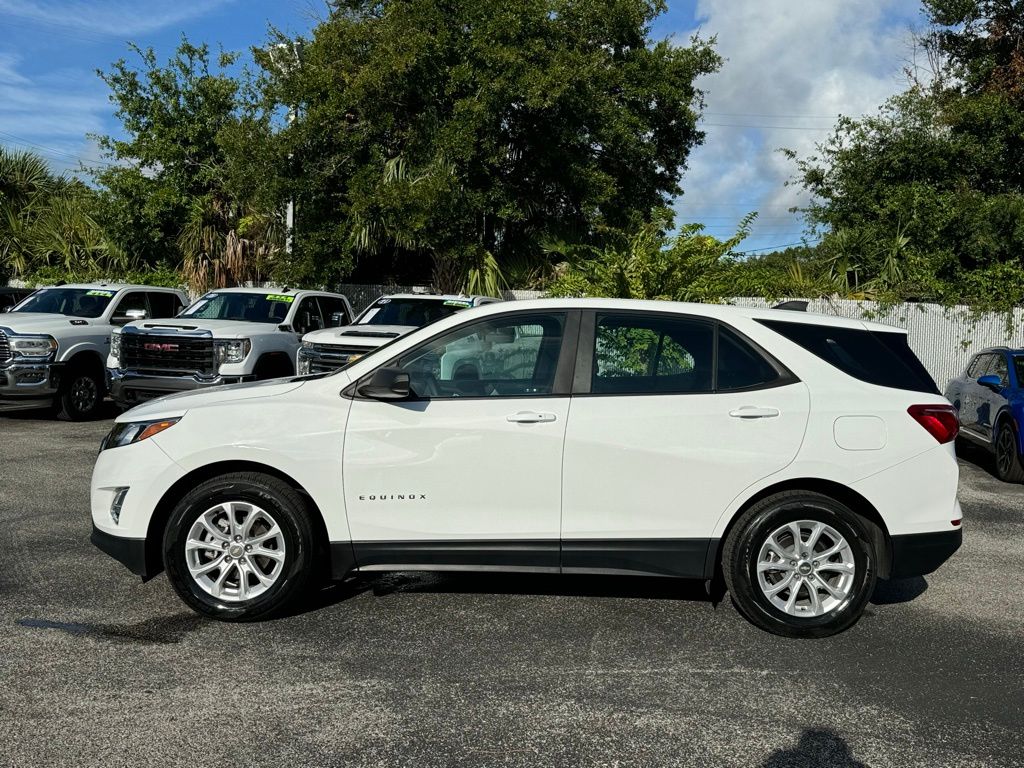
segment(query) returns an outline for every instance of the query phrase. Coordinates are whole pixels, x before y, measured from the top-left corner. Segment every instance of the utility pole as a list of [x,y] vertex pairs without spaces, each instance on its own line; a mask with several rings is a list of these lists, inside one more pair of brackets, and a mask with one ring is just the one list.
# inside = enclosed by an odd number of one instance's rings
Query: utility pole
[[[301,66],[301,57],[302,45],[301,41],[293,41],[290,45],[286,43],[278,43],[270,47],[268,54],[275,67],[284,75]],[[292,254],[295,220],[295,206],[294,197],[290,195],[286,208],[286,234],[285,249],[287,254]],[[298,118],[298,104],[288,104],[287,123],[290,128]],[[290,166],[294,155],[290,152],[288,156]]]

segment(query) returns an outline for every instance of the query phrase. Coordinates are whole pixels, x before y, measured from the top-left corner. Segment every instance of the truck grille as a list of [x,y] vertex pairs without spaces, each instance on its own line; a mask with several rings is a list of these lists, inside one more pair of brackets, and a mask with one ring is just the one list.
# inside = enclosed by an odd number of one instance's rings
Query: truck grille
[[6,334],[0,331],[0,362],[5,362],[11,359],[12,356],[10,348],[10,344]]
[[121,341],[121,366],[127,369],[156,374],[191,374],[198,373],[210,375],[217,372],[212,338],[199,338],[175,335],[133,334],[123,333]]
[[374,351],[374,347],[324,345],[316,344],[311,348],[310,363],[310,373],[325,373],[332,372],[348,364],[352,356],[364,355]]

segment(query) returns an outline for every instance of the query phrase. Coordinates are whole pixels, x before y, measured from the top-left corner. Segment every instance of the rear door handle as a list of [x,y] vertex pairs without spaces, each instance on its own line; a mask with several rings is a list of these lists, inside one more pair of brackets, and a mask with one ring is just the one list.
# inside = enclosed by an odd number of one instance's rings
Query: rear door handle
[[768,407],[743,406],[729,412],[730,417],[745,419],[772,418],[780,415],[780,411],[776,408]]
[[552,413],[542,413],[525,411],[521,411],[507,416],[507,421],[517,423],[533,423],[554,422],[556,419],[556,415]]

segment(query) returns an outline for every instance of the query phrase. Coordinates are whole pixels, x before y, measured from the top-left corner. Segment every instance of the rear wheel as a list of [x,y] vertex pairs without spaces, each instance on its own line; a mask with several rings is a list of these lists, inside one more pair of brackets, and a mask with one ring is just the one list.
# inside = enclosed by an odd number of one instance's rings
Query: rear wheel
[[64,376],[57,397],[57,418],[68,421],[85,421],[96,417],[101,409],[105,395],[105,388],[103,372],[91,366],[79,365],[70,368]]
[[1017,483],[1024,482],[1024,468],[1021,463],[1021,459],[1018,449],[1018,436],[1016,430],[1011,422],[1005,419],[999,423],[995,444],[995,464],[998,478],[1003,481]]
[[233,473],[204,482],[184,497],[171,513],[164,536],[164,564],[172,585],[182,599],[198,613],[222,620],[234,621],[259,619],[278,613],[304,593],[313,572],[314,536],[307,509],[300,495],[289,485],[274,477],[257,473]]
[[873,590],[876,579],[875,554],[864,522],[846,506],[826,496],[812,492],[792,491],[778,494],[758,502],[739,519],[727,539],[723,551],[723,571],[728,588],[737,607],[752,623],[772,633],[790,637],[824,637],[844,631],[860,618]]

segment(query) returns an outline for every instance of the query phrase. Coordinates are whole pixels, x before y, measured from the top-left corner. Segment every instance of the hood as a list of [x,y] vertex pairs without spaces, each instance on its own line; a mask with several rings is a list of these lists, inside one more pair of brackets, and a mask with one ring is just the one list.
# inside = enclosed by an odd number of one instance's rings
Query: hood
[[301,387],[304,382],[298,378],[286,378],[213,387],[205,390],[171,394],[146,402],[118,416],[116,421],[120,423],[151,420],[181,415],[187,411],[228,403],[254,399],[280,396]]
[[0,327],[8,328],[14,332],[31,334],[42,333],[51,333],[65,329],[101,324],[99,318],[80,318],[58,314],[46,313],[10,312],[0,314]]
[[310,332],[303,337],[303,341],[327,345],[331,344],[372,348],[378,347],[418,329],[416,326],[361,324],[363,325],[352,325],[336,328],[331,328]]
[[171,318],[169,319],[150,319],[133,322],[125,326],[137,329],[143,333],[166,335],[181,332],[210,331],[215,338],[246,338],[256,335],[277,332],[279,327],[275,324],[240,321],[193,318]]

